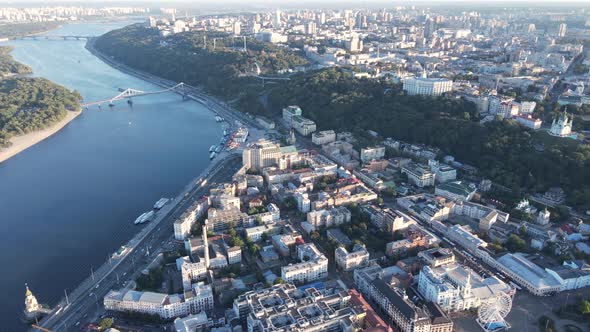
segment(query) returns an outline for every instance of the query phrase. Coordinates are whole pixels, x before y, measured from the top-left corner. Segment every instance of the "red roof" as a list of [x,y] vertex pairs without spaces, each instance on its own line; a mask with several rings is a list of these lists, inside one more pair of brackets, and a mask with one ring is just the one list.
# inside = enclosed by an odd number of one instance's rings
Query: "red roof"
[[374,310],[372,307],[355,288],[348,291],[351,298],[351,303],[356,306],[361,306],[366,313],[365,320],[365,327],[364,331],[374,331],[395,332],[399,332],[387,324],[385,322]]

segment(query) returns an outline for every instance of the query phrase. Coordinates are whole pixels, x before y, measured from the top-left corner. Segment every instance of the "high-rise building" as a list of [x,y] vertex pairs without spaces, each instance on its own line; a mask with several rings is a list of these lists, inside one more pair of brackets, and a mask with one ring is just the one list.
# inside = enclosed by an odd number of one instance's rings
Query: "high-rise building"
[[275,15],[274,24],[275,28],[281,27],[282,24],[281,19],[281,12],[278,8],[275,13]]
[[240,35],[241,33],[241,23],[239,21],[235,21],[232,25],[232,34],[235,35]]
[[312,21],[309,21],[305,26],[305,33],[308,35],[315,35],[317,32],[317,26],[316,22]]
[[563,23],[562,22],[559,26],[558,32],[558,36],[562,38],[565,37],[567,28],[567,24]]
[[249,145],[244,149],[243,154],[243,165],[248,169],[255,169],[259,170],[265,167],[276,165],[281,155],[281,150],[279,144],[277,143],[262,139],[255,143]]

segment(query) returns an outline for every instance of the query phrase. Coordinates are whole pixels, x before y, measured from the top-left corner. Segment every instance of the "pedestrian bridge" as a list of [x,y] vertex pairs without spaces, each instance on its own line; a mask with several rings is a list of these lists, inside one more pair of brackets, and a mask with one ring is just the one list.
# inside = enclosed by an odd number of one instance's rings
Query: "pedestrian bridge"
[[16,40],[87,40],[95,37],[96,36],[74,35],[27,35],[29,36],[25,36],[15,37],[12,39]]
[[188,87],[183,83],[178,83],[180,84],[162,90],[154,91],[145,91],[134,89],[129,88],[124,90],[117,95],[110,98],[105,99],[96,101],[87,102],[83,102],[82,105],[83,107],[87,107],[95,105],[109,104],[109,106],[113,106],[115,101],[126,99],[130,99],[134,97],[138,97],[157,94],[165,93],[170,92],[174,92],[186,97],[188,91]]

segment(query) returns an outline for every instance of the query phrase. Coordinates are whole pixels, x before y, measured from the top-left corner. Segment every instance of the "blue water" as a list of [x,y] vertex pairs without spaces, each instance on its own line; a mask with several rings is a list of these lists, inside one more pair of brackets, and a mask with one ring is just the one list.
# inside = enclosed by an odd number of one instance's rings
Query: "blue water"
[[[132,221],[141,213],[150,209],[158,198],[174,196],[209,164],[208,148],[219,141],[222,130],[206,107],[194,102],[183,102],[178,95],[168,93],[135,99],[132,109],[122,101],[113,110],[92,108],[71,122],[58,133],[0,164],[0,295],[0,331],[18,331],[26,329],[19,318],[24,306],[24,283],[28,284],[41,303],[55,304],[67,289],[71,290],[90,273],[91,266],[100,266],[109,255],[139,231]],[[156,91],[160,88],[112,69],[84,49],[84,41],[39,41],[10,41],[14,47],[13,57],[33,68],[34,75],[44,77],[77,91],[88,101],[105,99],[119,93],[118,88],[133,88],[146,91]],[[99,24],[69,24],[49,33],[59,35],[97,35],[123,25],[119,23]]]

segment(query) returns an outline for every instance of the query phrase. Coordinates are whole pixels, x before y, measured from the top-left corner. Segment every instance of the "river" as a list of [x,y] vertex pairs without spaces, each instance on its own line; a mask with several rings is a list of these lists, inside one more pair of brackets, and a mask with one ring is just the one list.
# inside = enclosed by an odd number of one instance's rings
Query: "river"
[[[158,198],[174,196],[209,164],[208,148],[220,140],[222,129],[215,121],[213,114],[199,103],[181,100],[178,95],[167,93],[136,98],[132,108],[122,101],[111,111],[104,105],[102,112],[95,108],[85,111],[56,134],[0,164],[0,295],[0,331],[19,331],[27,329],[20,320],[24,302],[24,283],[28,284],[40,303],[53,305],[64,295],[64,289],[70,290],[90,274],[91,268],[101,265],[109,255],[139,231],[132,223],[139,214],[150,209]],[[80,92],[86,101],[101,100],[119,94],[118,88],[131,88],[147,91],[155,91],[161,88],[115,70],[91,55],[84,47],[84,41],[38,41],[9,41],[15,48],[12,54],[15,59],[32,67],[35,76],[41,76]],[[70,24],[48,33],[56,35],[98,35],[124,25],[119,22]]]

